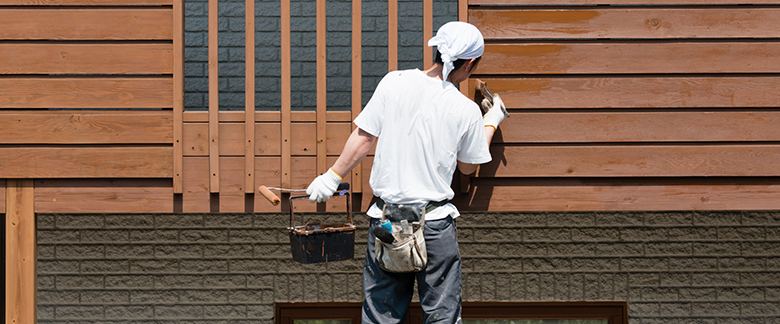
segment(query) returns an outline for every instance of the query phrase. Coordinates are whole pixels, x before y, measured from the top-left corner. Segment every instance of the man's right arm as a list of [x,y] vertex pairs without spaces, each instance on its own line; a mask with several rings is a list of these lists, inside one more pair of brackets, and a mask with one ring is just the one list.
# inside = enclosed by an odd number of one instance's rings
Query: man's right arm
[[376,141],[377,137],[372,135],[365,131],[357,127],[351,134],[347,141],[341,154],[335,163],[332,167],[332,170],[343,177],[348,173],[364,159],[373,146]]

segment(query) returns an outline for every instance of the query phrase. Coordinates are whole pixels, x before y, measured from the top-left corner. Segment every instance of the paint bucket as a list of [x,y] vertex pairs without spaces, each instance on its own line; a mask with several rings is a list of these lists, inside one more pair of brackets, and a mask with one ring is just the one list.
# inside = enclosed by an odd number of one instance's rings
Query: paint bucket
[[348,222],[342,223],[331,223],[323,224],[315,222],[300,226],[295,226],[295,222],[293,201],[298,199],[307,198],[309,196],[299,196],[290,198],[290,227],[288,227],[293,260],[305,264],[340,261],[353,259],[354,255],[354,240],[356,227],[353,225],[348,190],[342,190],[336,194],[346,197]]

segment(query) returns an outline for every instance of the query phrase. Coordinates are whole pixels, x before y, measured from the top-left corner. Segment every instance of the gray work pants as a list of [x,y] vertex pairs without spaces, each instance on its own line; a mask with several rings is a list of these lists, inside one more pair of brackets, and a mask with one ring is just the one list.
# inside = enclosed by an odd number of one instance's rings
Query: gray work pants
[[424,314],[424,323],[461,323],[462,280],[461,275],[461,261],[457,241],[457,231],[455,221],[450,217],[443,219],[425,222],[424,236],[427,248],[428,262],[426,269],[415,273],[393,273],[382,270],[377,263],[375,252],[375,237],[372,231],[375,226],[380,226],[380,219],[372,218],[369,230],[367,251],[364,267],[364,289],[365,299],[362,312],[362,323],[376,323],[380,324],[397,323],[405,323],[412,296],[415,279],[417,279],[420,301]]

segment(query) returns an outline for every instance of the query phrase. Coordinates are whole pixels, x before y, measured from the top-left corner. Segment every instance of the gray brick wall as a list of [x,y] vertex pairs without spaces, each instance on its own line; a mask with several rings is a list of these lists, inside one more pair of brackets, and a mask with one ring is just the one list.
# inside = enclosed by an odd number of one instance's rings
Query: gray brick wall
[[[780,212],[720,212],[600,213],[466,213],[457,221],[464,274],[464,301],[569,301],[628,300],[630,324],[665,323],[780,323]],[[38,215],[38,307],[40,323],[272,323],[274,302],[360,302],[367,219],[357,214],[356,260],[303,266],[291,260],[289,242],[285,229],[289,221],[286,214],[232,215],[186,214],[174,215]],[[311,216],[326,221],[341,221],[344,215]]]
[[[245,68],[244,0],[219,1],[219,104],[221,110],[244,110]],[[316,1],[291,0],[291,87],[291,104],[294,110],[316,110]],[[255,69],[256,83],[255,93],[256,110],[280,110],[281,73],[280,53],[280,6],[278,0],[257,0],[256,5],[256,65]],[[329,110],[351,110],[351,0],[329,0],[326,5],[327,21],[327,102]],[[208,2],[203,0],[185,1],[185,109],[189,111],[208,109]],[[387,71],[387,2],[379,0],[363,0],[362,5],[362,77],[363,105],[367,102],[380,79]],[[422,1],[400,0],[398,4],[399,18],[399,69],[424,68],[431,63],[423,64]],[[434,31],[445,22],[457,19],[457,0],[434,0]]]

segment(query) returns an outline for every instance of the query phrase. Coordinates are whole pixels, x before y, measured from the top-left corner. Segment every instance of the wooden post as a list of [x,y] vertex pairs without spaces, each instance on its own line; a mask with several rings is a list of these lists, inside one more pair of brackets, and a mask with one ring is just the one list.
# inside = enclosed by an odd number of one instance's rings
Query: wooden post
[[173,8],[173,39],[174,51],[173,56],[174,60],[173,73],[173,159],[173,193],[178,194],[183,193],[183,124],[184,102],[184,7],[183,0],[175,0]]
[[254,170],[255,166],[255,101],[255,5],[254,0],[246,0],[245,21],[245,64],[246,68],[245,79],[245,184],[244,192],[250,194],[255,192],[255,174]]
[[[352,0],[352,90],[352,113],[351,117],[353,121],[362,110],[362,19],[362,0]],[[352,177],[351,184],[353,193],[362,193],[362,162],[352,170]],[[353,122],[352,129],[356,127]]]
[[327,63],[326,52],[327,54],[326,35],[326,0],[317,0],[316,3],[316,54],[316,63],[317,67],[316,78],[317,107],[316,110],[317,139],[316,148],[316,174],[322,174],[327,171],[327,164],[326,160],[327,154],[326,147],[327,133],[326,135],[327,117],[327,75],[326,71]]
[[397,0],[388,0],[388,71],[394,71],[398,69],[398,4]]
[[281,0],[280,8],[281,32],[281,131],[281,184],[282,188],[290,188],[291,184],[291,82],[291,9],[290,0]]
[[5,294],[6,306],[5,323],[12,324],[34,324],[37,320],[37,308],[36,299],[37,287],[35,219],[34,208],[34,184],[32,179],[17,180],[7,179],[6,202],[6,261],[5,277],[6,289]]
[[433,64],[433,57],[432,48],[428,47],[427,42],[432,38],[433,32],[433,0],[423,0],[423,51],[424,49],[423,58],[423,64],[422,69],[426,69],[428,67]]
[[219,102],[218,98],[219,94],[218,69],[218,9],[219,5],[218,0],[209,0],[208,19],[208,69],[209,89],[208,93],[209,97],[208,109],[209,113],[209,175],[210,193],[217,193],[220,191],[219,184],[219,138],[218,132],[219,128]]

